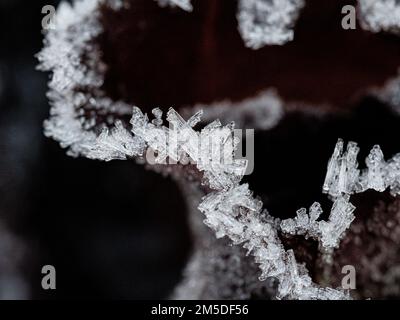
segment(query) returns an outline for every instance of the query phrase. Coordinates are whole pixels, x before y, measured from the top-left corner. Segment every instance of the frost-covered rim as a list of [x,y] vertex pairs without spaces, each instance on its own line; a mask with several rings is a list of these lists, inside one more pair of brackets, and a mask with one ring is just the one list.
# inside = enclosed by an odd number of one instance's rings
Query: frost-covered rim
[[[132,109],[126,102],[110,100],[101,89],[106,66],[101,62],[101,54],[98,46],[92,41],[103,31],[98,18],[100,5],[106,4],[115,9],[120,9],[124,2],[117,0],[78,0],[71,6],[63,1],[57,11],[56,28],[46,34],[45,47],[38,56],[41,70],[53,71],[48,96],[51,103],[50,118],[44,122],[45,134],[60,142],[61,146],[68,149],[69,155],[109,161],[115,159],[140,158],[148,147],[158,150],[159,133],[178,134],[183,129],[190,133],[189,138],[181,141],[179,152],[191,155],[191,138],[200,134],[192,128],[200,119],[199,112],[186,122],[175,110],[170,109],[167,115],[168,122],[174,126],[171,130],[160,123],[161,115],[156,111],[156,121],[150,122],[137,106]],[[328,167],[325,192],[337,198],[328,221],[315,223],[321,208],[313,205],[308,216],[304,211],[298,212],[298,217],[281,222],[282,231],[262,207],[262,202],[254,198],[247,184],[240,184],[244,163],[227,167],[197,168],[203,173],[206,185],[212,190],[200,203],[199,210],[205,214],[205,224],[215,231],[217,237],[227,236],[235,244],[240,244],[249,251],[261,268],[260,280],[275,276],[279,281],[278,298],[305,299],[350,299],[349,294],[340,290],[320,287],[312,282],[304,265],[298,264],[292,250],[284,250],[277,231],[302,234],[308,233],[319,238],[323,234],[335,232],[335,239],[325,239],[325,248],[334,248],[353,219],[354,208],[349,202],[348,193],[361,192],[368,188],[380,189],[390,187],[397,192],[400,179],[400,156],[395,156],[389,163],[396,174],[384,177],[383,181],[376,181],[389,167],[375,146],[370,156],[371,165],[361,176],[353,155],[358,153],[356,144],[350,143],[351,148],[343,155],[340,140]],[[262,121],[256,125],[263,129],[271,128],[282,116],[281,102],[273,93],[267,92],[252,100],[243,102],[235,118],[240,119],[240,112],[260,112],[259,108],[251,109],[258,102],[274,105],[272,114],[267,112]],[[200,132],[211,135],[219,128],[233,130],[232,126],[222,126],[219,120],[215,120]],[[99,113],[112,128],[104,127],[101,132],[97,132],[96,117]],[[116,118],[131,115],[131,132]],[[219,107],[212,108],[209,117],[215,116],[215,112],[224,109]],[[229,117],[227,107],[221,114]],[[92,110],[93,118],[87,115],[87,110]],[[85,64],[80,63],[83,56],[87,58]],[[372,177],[372,183],[367,177]],[[323,235],[321,240],[324,247]]]

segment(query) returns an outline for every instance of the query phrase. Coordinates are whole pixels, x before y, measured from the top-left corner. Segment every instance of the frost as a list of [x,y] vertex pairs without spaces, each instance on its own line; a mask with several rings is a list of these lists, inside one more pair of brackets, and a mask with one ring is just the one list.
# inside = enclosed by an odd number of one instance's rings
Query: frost
[[282,45],[294,39],[294,33],[292,27],[299,14],[300,10],[304,5],[304,0],[240,0],[237,17],[239,25],[239,31],[247,46],[253,49],[258,49],[266,45]]
[[258,267],[253,260],[252,257],[246,256],[244,249],[238,246],[232,246],[227,239],[223,240],[212,239],[210,233],[209,239],[204,246],[196,250],[185,268],[183,275],[183,281],[175,288],[172,298],[177,299],[191,300],[196,299],[240,299],[240,300],[265,297],[267,295],[272,297],[276,295],[276,285],[274,279],[270,279],[266,281],[261,281],[253,275],[258,274]]
[[363,192],[369,189],[373,189],[377,191],[382,192],[388,188],[393,196],[400,194],[400,154],[396,155],[386,163],[381,148],[377,145],[373,146],[365,161],[367,168],[362,171],[358,170],[357,156],[359,152],[359,148],[356,143],[352,142],[348,143],[346,151],[343,152],[344,143],[342,139],[339,139],[334,149],[333,154],[328,163],[327,173],[323,186],[323,192],[329,194],[334,200],[334,201],[328,221],[317,221],[322,211],[319,203],[315,203],[311,206],[309,215],[305,208],[298,209],[296,218],[283,220],[280,226],[283,232],[292,235],[302,235],[306,237],[310,237],[320,242],[321,248],[328,252],[330,249],[338,247],[340,239],[344,236],[345,232],[350,226],[354,218],[353,212],[355,208],[349,201],[351,194]]
[[326,252],[330,249],[338,247],[340,239],[344,236],[345,231],[349,228],[351,223],[355,218],[352,212],[356,209],[349,201],[349,196],[344,196],[336,199],[333,205],[328,221],[317,221],[323,211],[319,203],[315,202],[310,208],[309,215],[304,207],[297,211],[297,216],[293,219],[286,219],[281,222],[281,228],[283,232],[293,235],[303,235],[307,238],[310,237],[320,242],[322,247]]
[[386,189],[385,182],[385,176],[384,178],[385,172],[386,164],[383,153],[381,149],[377,144],[372,149],[366,160],[366,164],[368,168],[365,175],[363,184],[365,185],[365,188],[372,189],[381,192]]
[[117,159],[123,160],[129,157],[133,157],[141,155],[145,147],[145,145],[142,140],[136,137],[132,137],[132,135],[123,125],[121,121],[116,121],[115,126],[111,131],[107,128],[104,128],[101,133],[96,139],[95,145],[88,148],[89,150],[87,157],[89,158],[103,160],[107,161]]
[[[82,155],[94,159],[108,160],[125,158],[122,153],[131,156],[141,154],[141,144],[135,139],[128,141],[128,136],[120,126],[109,131],[103,128],[103,133],[98,137],[97,117],[101,116],[107,118],[110,125],[114,124],[116,118],[131,112],[131,107],[122,102],[116,102],[106,97],[103,92],[99,89],[103,82],[104,65],[101,61],[98,47],[91,42],[103,31],[99,22],[99,5],[103,2],[113,8],[120,8],[121,1],[83,0],[75,1],[73,6],[63,1],[57,9],[57,13],[54,30],[48,31],[44,42],[45,46],[38,55],[40,70],[53,72],[49,86],[50,90],[48,94],[51,106],[50,117],[44,124],[46,136],[51,137],[58,141],[63,148],[68,148],[68,154],[72,156]],[[111,140],[121,145],[110,148]],[[84,66],[81,62],[82,56],[86,57]]]
[[287,219],[282,221],[280,226],[283,232],[293,235],[304,235],[307,237],[317,238],[320,232],[319,227],[319,222],[316,221],[322,213],[322,209],[319,203],[315,202],[310,208],[309,214],[307,214],[307,210],[304,208],[299,209],[297,212],[297,216],[293,219]]
[[393,196],[400,195],[400,154],[396,154],[393,158],[388,161],[385,170],[385,179],[386,185],[390,185],[390,191]]
[[205,127],[199,133],[192,128],[201,120],[201,111],[198,112],[186,122],[172,107],[167,114],[167,119],[169,123],[169,128],[162,126],[160,110],[156,109],[152,112],[156,113],[156,124],[149,122],[147,115],[143,114],[138,107],[134,107],[131,121],[132,127],[132,131],[136,137],[141,139],[153,150],[158,152],[155,163],[163,163],[169,159],[177,163],[188,156],[197,166],[198,170],[204,173],[204,177],[211,188],[216,190],[227,189],[239,183],[244,174],[247,164],[247,160],[234,159],[234,155],[238,141],[234,138],[233,131],[234,127],[230,125],[224,127],[219,121],[215,121]]
[[357,159],[359,149],[356,143],[352,142],[348,143],[346,152],[343,155],[343,140],[339,139],[336,145],[331,159],[329,160],[326,177],[323,186],[323,192],[328,193],[333,196],[338,196],[343,193],[351,193],[355,189],[359,174]]
[[329,218],[328,222],[320,221],[319,225],[321,236],[321,243],[324,248],[333,248],[339,246],[339,241],[343,236],[345,231],[349,228],[351,223],[355,217],[353,214],[355,208],[349,201],[349,196],[344,196],[336,199],[333,205]]
[[218,238],[226,236],[235,244],[241,244],[249,253],[253,255],[261,270],[260,280],[262,281],[271,277],[276,278],[279,282],[277,297],[292,299],[346,299],[350,298],[342,291],[319,287],[312,282],[304,266],[297,264],[293,251],[284,249],[277,234],[277,230],[266,212],[261,212],[262,204],[259,200],[253,198],[247,184],[243,184],[224,192],[214,192],[206,196],[200,204],[198,209],[206,215],[205,224],[215,231]]
[[397,0],[358,0],[358,4],[359,10],[361,14],[361,21],[363,28],[364,28],[373,32],[378,32],[382,31],[396,33],[397,35],[400,31],[400,2]]
[[333,197],[337,197],[343,194],[351,194],[363,192],[368,189],[372,189],[381,192],[389,187],[393,195],[399,194],[399,173],[398,168],[400,159],[397,155],[387,162],[384,160],[384,156],[381,148],[377,145],[373,146],[366,160],[366,164],[367,168],[361,171],[358,169],[357,156],[359,149],[356,143],[352,142],[348,144],[347,150],[343,155],[343,140],[339,139],[336,145],[331,159],[329,160],[327,172],[323,188],[323,192],[328,194]]

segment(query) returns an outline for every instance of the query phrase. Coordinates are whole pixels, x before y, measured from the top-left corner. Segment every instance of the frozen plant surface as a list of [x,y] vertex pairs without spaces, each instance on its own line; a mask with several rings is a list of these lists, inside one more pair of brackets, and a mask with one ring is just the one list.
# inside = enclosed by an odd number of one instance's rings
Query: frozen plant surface
[[345,232],[350,226],[355,217],[353,213],[355,208],[349,201],[351,194],[358,193],[371,189],[381,192],[389,188],[393,196],[399,195],[400,171],[400,154],[396,155],[386,163],[382,151],[378,145],[373,146],[365,161],[367,168],[361,171],[358,168],[357,156],[359,152],[359,148],[355,142],[348,142],[346,151],[343,152],[344,144],[343,140],[339,139],[334,149],[331,159],[329,160],[326,177],[323,187],[323,192],[329,194],[334,200],[331,212],[328,221],[317,221],[322,213],[322,209],[319,203],[315,203],[311,206],[308,215],[306,209],[302,208],[297,211],[297,216],[293,219],[286,219],[281,222],[281,228],[283,232],[292,235],[302,235],[306,237],[310,237],[320,242],[321,249],[328,251],[339,246],[340,239],[345,235]]
[[300,11],[304,4],[304,0],[240,0],[237,16],[240,33],[245,42],[246,46],[254,49],[258,49],[266,45],[282,45],[293,40],[294,36],[293,26],[298,17]]
[[361,14],[361,21],[364,28],[373,32],[378,32],[382,31],[396,33],[397,35],[400,31],[400,1],[396,0],[359,0],[359,10]]
[[350,226],[355,217],[353,214],[355,208],[349,201],[349,196],[338,197],[333,204],[331,212],[328,221],[316,221],[322,213],[322,209],[319,203],[317,201],[310,207],[308,215],[306,209],[302,208],[297,211],[297,216],[293,219],[286,219],[281,222],[281,228],[284,233],[295,235],[301,235],[312,238],[319,241],[323,250],[327,252],[331,249],[338,247],[340,239],[344,236],[345,232]]
[[386,163],[381,148],[377,145],[373,146],[365,161],[367,168],[362,171],[358,169],[357,156],[359,149],[356,143],[352,142],[348,142],[347,150],[343,154],[343,140],[339,139],[336,145],[331,159],[329,160],[327,172],[323,188],[323,192],[333,197],[337,197],[343,194],[351,194],[363,192],[369,189],[381,192],[388,188],[393,196],[399,195],[399,189],[400,173],[399,169],[400,163],[400,154],[396,155]]
[[[235,150],[237,142],[233,135],[234,124],[223,125],[219,120],[215,120],[198,132],[194,127],[201,121],[202,111],[198,111],[186,121],[171,107],[166,116],[168,127],[163,124],[161,109],[153,109],[153,121],[137,107],[133,108],[124,102],[110,100],[101,89],[106,66],[101,63],[101,53],[93,40],[103,31],[99,21],[99,9],[104,3],[116,9],[122,4],[118,1],[84,0],[75,2],[74,7],[64,3],[59,7],[55,30],[50,30],[46,36],[45,47],[39,55],[40,69],[52,71],[53,75],[49,85],[49,98],[52,106],[49,119],[45,123],[45,134],[60,142],[61,146],[67,148],[69,155],[109,161],[115,159],[141,159],[150,150],[157,152],[156,164],[168,160],[180,161],[185,158],[191,159],[201,174],[208,193],[197,207],[205,216],[205,223],[220,238],[224,237],[234,244],[243,247],[260,268],[260,281],[276,279],[278,283],[276,297],[282,299],[350,299],[349,294],[337,289],[320,287],[312,281],[304,264],[297,263],[293,250],[284,248],[279,236],[280,225],[262,209],[262,202],[253,196],[247,184],[239,184],[247,164],[243,161],[223,162],[207,162],[213,155],[210,150],[224,150],[224,157],[230,158]],[[354,208],[349,201],[348,195],[371,188],[381,191],[389,187],[393,195],[399,194],[399,155],[386,162],[379,147],[374,147],[366,161],[367,169],[359,172],[357,161],[358,146],[350,142],[343,154],[343,141],[339,140],[329,164],[323,191],[335,199],[328,221],[317,221],[322,210],[316,203],[311,207],[309,215],[302,208],[294,220],[282,224],[289,232],[317,238],[325,248],[336,247],[343,234],[354,218],[353,214]],[[270,41],[285,41],[291,33],[288,28],[302,6],[302,1],[241,1],[241,8],[259,28],[250,45],[255,48]],[[272,119],[280,119],[280,101],[264,95],[261,101],[276,104],[275,118],[270,118],[266,123],[260,122],[260,128],[274,126]],[[265,22],[263,14],[259,17],[251,16],[259,8],[265,14],[275,6],[277,10]],[[194,255],[190,269],[195,269],[201,259]],[[240,112],[254,112],[245,101]],[[120,119],[129,116],[130,125]],[[281,34],[270,39],[270,32]],[[274,27],[270,31],[268,23],[273,23]],[[244,250],[236,250],[237,255]]]
[[349,299],[348,295],[341,291],[328,288],[322,288],[313,283],[304,265],[297,263],[292,250],[285,250],[278,236],[278,230],[266,212],[262,212],[262,203],[252,196],[247,184],[243,184],[224,192],[214,192],[206,196],[200,204],[198,209],[206,215],[205,223],[215,231],[217,238],[226,236],[232,240],[234,244],[240,244],[247,250],[249,254],[253,255],[261,270],[260,281],[273,277],[279,281],[277,298],[284,299]]
[[[167,112],[167,119],[171,128],[161,126],[159,119],[156,120],[158,125],[150,122],[145,114],[142,113],[139,108],[135,107],[131,121],[133,133],[144,141],[150,148],[158,153],[155,162],[160,164],[168,159],[178,163],[187,156],[196,163],[198,170],[204,173],[204,177],[207,181],[210,187],[217,190],[228,189],[237,184],[243,176],[247,165],[247,161],[233,158],[237,143],[233,134],[233,126],[222,126],[218,119],[202,129],[201,132],[197,132],[192,128],[200,121],[201,111],[192,116],[187,122],[172,108]],[[154,112],[160,116],[161,110],[155,108]],[[223,151],[222,158],[227,162],[221,161],[219,151]]]
[[[100,136],[94,131],[102,129],[96,127],[98,115],[107,119],[105,123],[114,124],[118,117],[131,113],[131,107],[123,102],[113,101],[104,95],[100,88],[103,82],[103,74],[105,70],[105,65],[101,63],[99,48],[92,41],[103,31],[99,22],[99,5],[107,2],[106,1],[96,0],[75,1],[74,8],[66,2],[62,2],[57,10],[55,29],[48,32],[45,41],[45,46],[38,56],[40,63],[38,69],[46,71],[52,71],[53,75],[48,85],[50,89],[48,96],[52,107],[50,112],[51,116],[44,124],[46,136],[51,137],[60,142],[61,146],[68,149],[68,154],[72,156],[82,155],[89,158],[107,160],[124,158],[126,156],[138,156],[141,152],[141,144],[135,139],[126,142],[127,132],[122,126],[117,124],[110,132],[106,127]],[[108,5],[118,9],[122,3],[118,1],[107,1]],[[86,57],[84,65],[80,62],[82,57]]]

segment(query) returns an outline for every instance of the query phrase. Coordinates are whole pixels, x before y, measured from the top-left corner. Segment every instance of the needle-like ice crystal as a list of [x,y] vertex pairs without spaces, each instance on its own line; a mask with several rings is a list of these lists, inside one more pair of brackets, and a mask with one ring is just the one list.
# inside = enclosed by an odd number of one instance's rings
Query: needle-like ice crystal
[[304,207],[297,211],[297,216],[293,219],[286,219],[281,222],[281,228],[283,232],[293,235],[302,235],[307,238],[309,237],[319,241],[323,250],[328,251],[330,249],[338,247],[340,239],[344,236],[345,232],[350,226],[355,217],[353,214],[355,208],[349,201],[349,196],[338,197],[333,204],[331,212],[328,221],[316,221],[322,213],[322,208],[318,202],[314,203],[310,208],[309,215]]
[[343,194],[351,194],[363,192],[368,189],[372,189],[381,192],[390,187],[391,194],[395,195],[399,194],[399,190],[398,186],[399,180],[399,173],[398,168],[399,164],[399,155],[395,155],[392,159],[386,162],[381,148],[377,145],[374,145],[365,161],[367,168],[361,171],[358,168],[357,157],[359,150],[357,144],[353,142],[349,142],[345,153],[343,153],[343,140],[339,139],[336,145],[332,156],[328,164],[327,172],[323,188],[323,192],[328,194],[333,197],[337,197]]

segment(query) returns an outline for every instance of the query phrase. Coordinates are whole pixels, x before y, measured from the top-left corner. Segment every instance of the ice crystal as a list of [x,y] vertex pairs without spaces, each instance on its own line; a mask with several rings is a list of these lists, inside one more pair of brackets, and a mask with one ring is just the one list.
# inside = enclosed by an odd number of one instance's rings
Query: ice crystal
[[310,237],[319,241],[323,249],[327,251],[338,246],[339,244],[339,240],[343,237],[345,232],[349,227],[354,218],[353,212],[355,208],[349,201],[348,195],[343,197],[338,197],[335,201],[332,208],[328,221],[316,221],[322,213],[322,209],[319,203],[315,202],[310,208],[309,215],[304,207],[297,211],[297,216],[293,219],[286,219],[281,222],[281,228],[283,232],[293,235],[303,235],[307,238]]
[[210,187],[218,190],[230,188],[239,182],[244,174],[247,164],[247,160],[234,159],[234,155],[238,141],[234,138],[232,126],[223,126],[219,121],[215,121],[204,127],[199,133],[192,128],[200,121],[201,111],[198,112],[186,122],[172,107],[167,114],[167,119],[169,123],[169,128],[161,126],[159,112],[156,108],[155,113],[158,114],[157,125],[153,123],[149,122],[147,115],[143,114],[138,107],[134,107],[131,122],[132,126],[132,130],[136,138],[141,138],[150,148],[158,153],[155,163],[162,163],[169,159],[177,163],[187,156],[197,165],[198,170],[204,173],[204,177],[207,181]]
[[357,159],[359,149],[356,143],[352,142],[348,143],[346,152],[343,155],[343,140],[339,139],[336,145],[332,156],[328,164],[327,172],[323,187],[323,191],[333,196],[337,196],[343,193],[352,193],[356,185],[359,174]]
[[359,10],[361,14],[361,18],[362,26],[366,29],[370,30],[373,32],[381,32],[379,31],[392,32],[398,34],[400,31],[400,2],[397,0],[359,0]]
[[338,246],[340,240],[343,236],[345,231],[349,228],[351,223],[355,217],[353,214],[355,208],[349,201],[349,196],[344,196],[336,199],[333,205],[328,221],[320,221],[319,225],[321,236],[321,243],[324,248],[333,248]]
[[391,193],[393,196],[400,195],[400,154],[396,154],[393,158],[388,161],[385,170],[385,179],[386,185],[389,185]]
[[[112,101],[99,89],[103,82],[104,65],[101,61],[98,47],[93,43],[93,39],[99,35],[102,30],[99,20],[99,4],[104,3],[115,9],[121,6],[121,1],[84,0],[74,2],[73,6],[63,1],[57,10],[56,27],[46,33],[45,46],[38,56],[40,63],[38,69],[46,71],[52,70],[53,74],[49,86],[50,90],[48,94],[52,107],[50,112],[51,116],[44,124],[46,136],[51,137],[60,142],[61,146],[69,149],[68,154],[74,156],[82,155],[94,159],[110,160],[124,158],[120,151],[126,148],[125,153],[129,156],[140,154],[141,148],[140,144],[133,146],[138,140],[126,141],[128,137],[121,126],[110,131],[105,128],[100,136],[96,133],[97,115],[117,117],[131,112],[131,107],[124,103]],[[121,146],[109,148],[111,140],[121,144]],[[80,63],[82,55],[86,57],[86,65]],[[76,88],[85,88],[90,94]],[[114,123],[112,118],[109,122]]]
[[338,247],[340,240],[354,219],[353,212],[356,208],[348,201],[351,194],[363,192],[368,189],[372,189],[381,192],[390,187],[391,195],[398,195],[400,191],[400,154],[396,155],[386,163],[381,149],[378,145],[374,145],[366,159],[366,164],[367,168],[361,172],[358,168],[357,157],[360,148],[353,142],[348,143],[346,151],[343,152],[344,143],[342,139],[339,139],[334,149],[333,154],[329,161],[325,181],[323,185],[323,192],[328,194],[335,199],[328,221],[316,221],[322,212],[319,203],[315,203],[311,206],[309,215],[305,208],[298,209],[296,218],[283,220],[280,225],[283,232],[292,235],[302,235],[313,238],[319,241],[323,249],[327,250]]
[[193,9],[191,2],[191,0],[156,0],[159,4],[160,6],[164,7],[169,6],[174,7],[178,7],[186,11],[192,11]]
[[317,220],[322,212],[322,208],[318,202],[315,202],[310,208],[309,214],[307,214],[306,208],[302,208],[297,211],[297,216],[293,219],[287,219],[282,221],[280,226],[283,232],[293,235],[304,235],[307,237],[309,236],[317,239],[320,232],[319,227],[319,223]]
[[366,159],[366,164],[368,168],[364,176],[363,183],[366,189],[373,189],[380,192],[384,191],[386,189],[385,182],[385,176],[384,178],[385,172],[386,164],[383,153],[381,149],[377,144],[371,149],[370,153]]
[[205,223],[216,232],[217,238],[226,236],[236,244],[242,244],[244,248],[248,250],[248,254],[252,254],[259,265],[261,270],[260,281],[273,277],[279,281],[277,298],[304,299],[344,299],[349,298],[343,292],[331,289],[321,288],[314,284],[303,266],[298,265],[291,250],[285,251],[277,233],[277,228],[268,220],[267,213],[261,211],[263,204],[252,196],[247,184],[243,184],[224,192],[214,192],[206,196],[200,204],[198,209],[206,215]]
[[378,145],[373,146],[366,160],[366,167],[362,172],[358,169],[357,156],[359,149],[356,143],[352,142],[348,144],[347,150],[343,155],[343,140],[339,139],[336,145],[331,159],[329,160],[327,172],[323,188],[323,192],[328,194],[333,197],[337,197],[343,194],[351,194],[363,192],[368,189],[372,189],[381,192],[389,187],[393,195],[399,194],[399,187],[398,189],[399,179],[398,169],[399,163],[399,155],[394,156],[388,163],[384,160],[384,156],[381,149]]
[[241,35],[245,42],[246,46],[254,49],[258,49],[266,45],[281,45],[293,40],[294,36],[293,25],[299,14],[300,10],[304,4],[304,0],[240,0],[237,16]]

